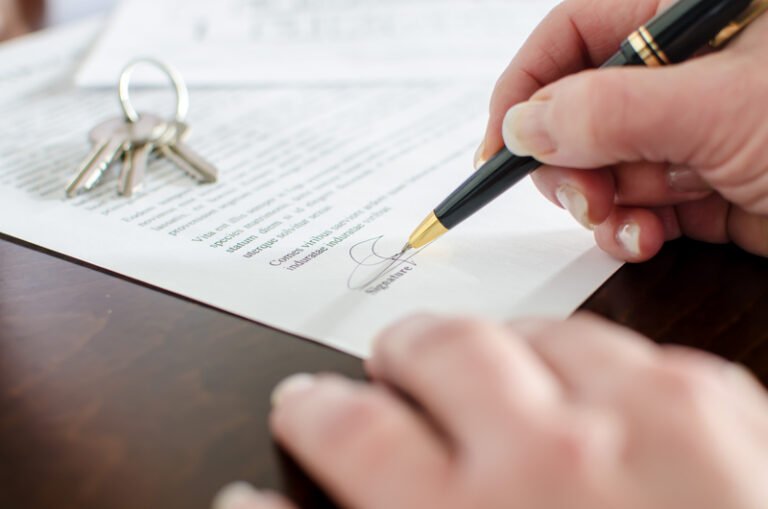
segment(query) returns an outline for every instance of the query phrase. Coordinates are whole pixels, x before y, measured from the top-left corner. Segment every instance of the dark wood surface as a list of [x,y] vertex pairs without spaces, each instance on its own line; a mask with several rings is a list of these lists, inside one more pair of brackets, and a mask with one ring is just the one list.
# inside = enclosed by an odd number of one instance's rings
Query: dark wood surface
[[[266,428],[270,391],[277,381],[292,373],[331,370],[362,378],[361,362],[346,355],[227,314],[117,277],[0,237],[0,507],[17,509],[132,508],[195,509],[207,507],[215,490],[231,480],[244,479],[262,487],[286,491],[310,507],[322,507],[327,503],[289,460],[276,449]],[[768,261],[750,256],[730,246],[711,246],[681,241],[670,244],[658,258],[647,264],[625,267],[585,304],[585,308],[640,331],[657,340],[701,347],[745,364],[768,382]]]

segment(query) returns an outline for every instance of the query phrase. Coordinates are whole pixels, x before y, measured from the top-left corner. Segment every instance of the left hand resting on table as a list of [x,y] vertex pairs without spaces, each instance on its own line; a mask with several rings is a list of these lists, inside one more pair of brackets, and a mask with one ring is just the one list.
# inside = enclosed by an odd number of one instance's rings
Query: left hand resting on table
[[[593,509],[654,509],[663,508],[760,509],[768,507],[768,397],[743,368],[706,354],[680,348],[659,347],[632,332],[591,317],[579,316],[566,322],[525,321],[503,326],[472,320],[441,320],[424,317],[409,320],[384,332],[368,365],[374,384],[357,383],[337,376],[296,376],[277,388],[271,424],[278,440],[343,507],[365,509],[488,508]],[[295,506],[277,495],[258,493],[244,485],[234,485],[219,495],[215,509],[287,509]]]

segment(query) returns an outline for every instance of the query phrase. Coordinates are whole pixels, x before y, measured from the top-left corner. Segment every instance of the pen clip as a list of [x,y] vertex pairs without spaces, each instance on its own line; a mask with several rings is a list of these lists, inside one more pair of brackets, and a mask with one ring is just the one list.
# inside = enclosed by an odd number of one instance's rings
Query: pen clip
[[751,23],[768,10],[768,0],[754,0],[750,6],[737,18],[720,31],[710,43],[710,46],[717,49],[722,48]]

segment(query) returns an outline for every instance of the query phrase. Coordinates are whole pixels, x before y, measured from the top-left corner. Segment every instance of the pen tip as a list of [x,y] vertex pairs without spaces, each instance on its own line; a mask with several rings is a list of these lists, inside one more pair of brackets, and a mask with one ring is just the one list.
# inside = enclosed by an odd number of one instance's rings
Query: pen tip
[[409,244],[411,243],[407,243],[402,249],[399,254],[398,257],[400,257],[412,249],[412,246]]

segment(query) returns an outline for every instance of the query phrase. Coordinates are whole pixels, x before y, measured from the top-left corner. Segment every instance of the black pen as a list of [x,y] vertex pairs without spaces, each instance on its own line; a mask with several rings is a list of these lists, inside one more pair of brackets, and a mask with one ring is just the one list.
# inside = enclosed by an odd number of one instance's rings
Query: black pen
[[[768,0],[681,0],[634,32],[622,43],[619,51],[601,67],[635,66],[640,65],[655,67],[677,63],[689,58],[709,42],[715,46],[722,46],[748,24],[768,9]],[[401,254],[422,247],[435,240],[488,204],[543,164],[530,157],[518,157],[504,147],[480,168],[432,212],[411,235]]]

